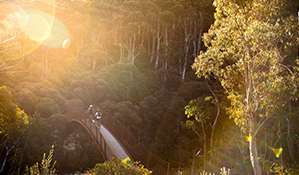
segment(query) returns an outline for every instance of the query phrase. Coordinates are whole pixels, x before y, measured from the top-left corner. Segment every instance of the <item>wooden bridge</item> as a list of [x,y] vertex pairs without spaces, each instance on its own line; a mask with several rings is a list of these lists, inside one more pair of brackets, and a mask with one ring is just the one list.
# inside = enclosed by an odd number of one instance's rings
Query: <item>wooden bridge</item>
[[93,120],[88,117],[87,113],[79,109],[72,109],[67,112],[67,116],[68,122],[76,122],[80,124],[84,127],[91,137],[105,160],[112,160],[114,156],[123,160],[129,157],[132,161],[138,161],[142,164],[147,168],[152,171],[154,175],[169,175],[170,163],[153,154],[141,144],[131,132],[119,121],[114,117],[108,113],[101,110],[102,114],[101,123],[101,127],[98,127]]

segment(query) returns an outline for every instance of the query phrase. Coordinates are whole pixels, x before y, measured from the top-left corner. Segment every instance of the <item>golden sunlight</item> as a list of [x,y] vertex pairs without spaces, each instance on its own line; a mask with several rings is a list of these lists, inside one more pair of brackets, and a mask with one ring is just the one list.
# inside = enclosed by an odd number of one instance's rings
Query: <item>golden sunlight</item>
[[7,2],[1,2],[0,5],[0,9],[2,9],[0,16],[0,20],[1,28],[3,32],[1,32],[2,35],[6,34],[12,36],[16,35],[20,32],[19,29],[20,26],[24,26],[24,20],[25,12],[18,6],[14,4]]
[[67,46],[68,42],[66,41],[70,36],[68,29],[65,26],[62,22],[53,16],[49,14],[43,12],[39,10],[29,10],[30,13],[28,14],[29,18],[28,23],[26,27],[26,31],[29,35],[29,38],[42,44],[45,46],[55,48],[63,48]]
[[41,15],[34,13],[31,13],[27,14],[27,23],[24,29],[25,29],[26,33],[28,37],[29,38],[35,41],[41,42],[49,38],[51,34],[51,29],[50,25]]
[[20,6],[12,3],[6,2],[0,2],[0,8],[4,10],[0,13],[0,21],[1,41],[9,41],[15,39],[19,42],[23,42],[20,37],[18,39],[17,36],[23,35],[25,40],[30,39],[32,41],[31,44],[26,44],[26,47],[22,43],[24,53],[22,53],[26,55],[30,53],[36,49],[41,44],[48,47],[55,48],[62,48],[67,49],[70,43],[70,35],[69,31],[65,25],[61,21],[55,17],[55,13],[52,14],[46,13],[52,10],[47,10],[47,12],[36,9],[24,9]]

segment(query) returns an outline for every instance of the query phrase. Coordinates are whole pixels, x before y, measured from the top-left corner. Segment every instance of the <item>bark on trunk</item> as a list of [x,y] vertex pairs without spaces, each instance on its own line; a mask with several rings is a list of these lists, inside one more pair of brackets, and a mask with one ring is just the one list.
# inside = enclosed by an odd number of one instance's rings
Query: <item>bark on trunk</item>
[[[255,136],[251,137],[250,141],[249,142],[250,158],[252,166],[254,171],[254,175],[262,175],[262,171],[258,160],[258,155],[257,144],[257,140]],[[254,129],[254,128],[253,124],[250,124],[250,130]],[[252,132],[251,130],[250,135],[251,136],[252,136]]]
[[207,154],[206,145],[206,135],[205,131],[204,124],[202,121],[201,123],[203,135],[203,139],[204,145],[203,143],[204,149],[203,153],[204,155],[204,170],[206,170],[206,152]]
[[200,30],[198,35],[199,37],[198,42],[197,46],[198,44],[197,52],[197,54],[198,56],[201,50],[202,35],[203,31],[203,19],[202,14],[203,13],[199,12],[200,20]]
[[[253,89],[254,83],[252,77],[253,70],[253,66],[251,62],[246,62],[244,57],[242,60],[243,64],[244,72],[245,83],[246,95],[245,93],[246,99],[245,105],[246,107],[246,112],[245,117],[248,117],[249,121],[249,138],[250,136],[249,142],[249,146],[250,158],[252,166],[254,171],[254,175],[262,175],[262,173],[258,158],[257,139],[255,135],[256,127],[256,120],[254,112],[252,108]],[[249,57],[251,57],[251,53],[249,48],[250,47],[246,46],[247,53]]]
[[191,32],[189,28],[191,28],[191,23],[193,22],[190,22],[190,26],[188,29],[188,22],[187,18],[184,18],[184,25],[183,23],[184,31],[184,45],[185,43],[184,50],[184,61],[182,70],[181,79],[183,81],[184,81],[187,69],[188,58],[189,50],[190,43],[192,39]]
[[213,157],[213,151],[214,147],[213,149],[214,144],[213,143],[214,133],[216,126],[216,124],[218,120],[220,113],[220,105],[217,97],[213,90],[211,88],[209,84],[208,83],[207,79],[205,79],[207,85],[210,91],[213,95],[216,103],[217,109],[217,113],[214,121],[212,125],[211,135],[210,146],[210,163]]

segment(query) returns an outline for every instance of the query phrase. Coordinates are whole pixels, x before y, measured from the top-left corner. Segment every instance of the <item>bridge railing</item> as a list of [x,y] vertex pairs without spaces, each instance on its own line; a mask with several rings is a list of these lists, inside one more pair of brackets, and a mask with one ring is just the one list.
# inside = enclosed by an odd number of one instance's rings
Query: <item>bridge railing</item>
[[89,133],[96,144],[102,155],[105,160],[112,160],[115,156],[113,152],[107,143],[103,136],[99,130],[97,125],[93,122],[89,118],[86,113],[81,110],[77,109],[72,109],[67,112],[67,118],[69,122],[71,121],[75,121],[80,123]]
[[170,163],[157,156],[153,154],[139,142],[137,138],[118,120],[113,116],[110,114],[106,112],[101,110],[102,114],[101,123],[107,127],[113,134],[122,144],[130,154],[132,157],[134,161],[139,161],[147,168],[151,170],[153,170],[153,174],[165,174],[169,175]]

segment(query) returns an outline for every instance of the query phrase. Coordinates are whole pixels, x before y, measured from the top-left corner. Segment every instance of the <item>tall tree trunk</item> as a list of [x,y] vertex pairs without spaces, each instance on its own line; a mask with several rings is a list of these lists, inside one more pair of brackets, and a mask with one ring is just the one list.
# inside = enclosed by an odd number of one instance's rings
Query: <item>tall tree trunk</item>
[[132,48],[131,55],[131,64],[134,65],[135,58],[135,54],[136,40],[136,33],[133,33],[132,47],[131,50]]
[[[257,138],[253,135],[255,130],[255,125],[254,123],[250,123],[250,127],[249,138],[250,136],[249,144],[250,158],[252,166],[254,171],[254,175],[262,175],[262,171],[258,160],[258,156],[257,143]],[[253,116],[249,117],[252,118],[253,118]],[[252,120],[251,122],[253,122]]]
[[198,56],[201,50],[202,37],[203,31],[203,19],[202,14],[199,10],[200,22],[200,29],[198,35],[199,40],[198,38],[197,50],[197,54]]
[[216,95],[208,83],[207,78],[205,78],[206,83],[211,93],[212,93],[215,100],[217,109],[217,113],[214,121],[212,125],[211,135],[210,144],[210,161],[212,160],[213,156],[213,143],[214,133],[216,125],[217,122],[219,117],[220,111],[220,107],[218,99]]
[[151,55],[150,59],[150,63],[152,63],[153,62],[156,49],[156,35],[153,29],[152,45]]
[[147,47],[148,45],[147,52],[148,56],[152,55],[151,54],[151,48],[150,35],[150,31],[151,30],[147,29],[147,40],[148,42]]
[[5,157],[2,164],[0,171],[1,173],[3,171],[8,157],[10,153],[10,151],[14,149],[16,145],[14,145],[10,148],[9,149],[7,145],[6,147],[6,151],[7,149],[5,156]]
[[195,153],[193,149],[192,154],[193,158],[191,171],[191,175],[194,175],[194,171],[195,159]]
[[138,25],[138,28],[137,33],[133,30],[132,29],[131,35],[129,40],[130,42],[128,48],[128,54],[129,62],[133,65],[134,65],[136,57],[141,54],[143,47],[144,40],[144,36],[142,32],[141,33],[142,29],[140,25]]
[[[184,49],[184,60],[181,77],[181,80],[184,81],[187,68],[188,58],[189,49],[190,45],[189,47],[191,40],[191,33],[189,28],[188,27],[188,21],[186,17],[184,19],[184,25],[183,23],[184,31],[184,38],[185,36],[184,41],[185,44]],[[191,29],[191,24],[190,27]]]
[[[193,47],[193,58],[196,58],[197,56],[197,48],[196,43],[197,45],[196,40],[196,35],[198,34],[197,27],[197,20],[195,20],[193,21],[194,25],[193,23],[193,30],[194,28],[193,32],[194,30],[193,36],[194,34]],[[193,9],[194,13],[193,11],[194,17],[196,17],[196,14],[195,9]]]
[[[249,146],[250,158],[252,166],[254,171],[254,175],[262,175],[262,173],[258,158],[257,139],[255,135],[256,127],[256,117],[253,110],[251,106],[252,106],[253,90],[253,82],[254,84],[252,77],[253,70],[252,63],[250,62],[245,61],[245,60],[244,56],[242,59],[244,72],[246,95],[246,100],[245,104],[246,110],[246,114],[249,120]],[[251,53],[248,46],[246,48],[248,57],[251,57]]]
[[[95,46],[99,44],[99,36],[97,35],[100,35],[100,31],[98,34],[96,31],[93,31],[91,40],[92,42],[92,53],[95,53]],[[96,58],[94,57],[92,57],[91,70],[94,71],[96,67]]]
[[204,170],[206,170],[206,155],[207,151],[206,146],[206,135],[204,126],[204,122],[202,121],[201,123],[203,135],[203,140],[204,144],[203,142],[204,149],[204,153],[203,151],[204,157]]
[[124,49],[122,43],[122,37],[121,24],[119,28],[120,28],[119,31],[120,29],[119,34],[119,44],[120,42],[119,46],[120,52],[119,62],[121,63],[123,59],[124,55]]
[[49,50],[46,48],[44,48],[43,51],[43,58],[45,61],[45,67],[43,77],[46,81],[47,80],[50,74],[53,60],[53,58],[50,58],[49,55]]
[[156,55],[156,59],[154,67],[156,69],[158,69],[159,64],[160,52],[160,44],[161,40],[160,31],[160,19],[157,20],[157,26],[158,24],[157,29],[157,44]]
[[165,53],[164,54],[166,58],[168,55],[168,49],[169,45],[168,36],[168,26],[166,23],[165,28],[165,33],[164,42],[166,46],[165,49]]
[[[164,60],[165,58],[164,65],[164,69],[167,70],[168,68],[168,49],[169,45],[168,36],[168,26],[166,23],[165,30],[164,42],[166,46],[164,54]],[[164,84],[166,85],[168,76],[167,75],[166,70],[163,76],[164,80]]]

